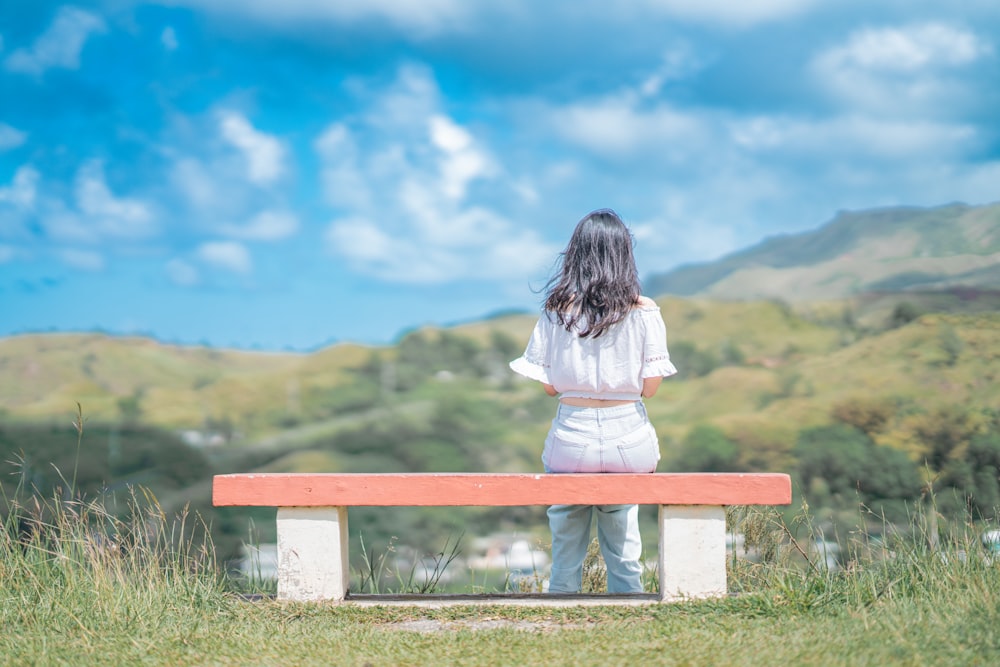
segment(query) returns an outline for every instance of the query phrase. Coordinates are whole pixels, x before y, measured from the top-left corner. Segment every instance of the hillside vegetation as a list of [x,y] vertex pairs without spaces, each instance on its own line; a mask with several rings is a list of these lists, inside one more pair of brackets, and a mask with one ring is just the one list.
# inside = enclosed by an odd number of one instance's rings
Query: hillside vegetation
[[[164,345],[151,340],[88,334],[31,335],[0,339],[0,414],[5,421],[62,422],[82,403],[91,421],[140,423],[169,429],[217,431],[231,448],[308,444],[313,437],[359,422],[369,410],[428,417],[441,398],[453,394],[468,400],[488,398],[498,407],[546,401],[538,388],[511,373],[505,363],[521,352],[536,318],[531,315],[512,315],[447,329],[423,329],[404,336],[397,345],[383,348],[341,344],[309,354],[243,352]],[[899,296],[894,299],[828,302],[795,309],[777,301],[727,302],[666,297],[658,300],[667,323],[670,351],[681,373],[664,384],[663,393],[648,403],[668,444],[701,422],[781,424],[794,428],[830,422],[832,405],[847,399],[888,397],[911,412],[951,405],[994,407],[1000,390],[993,377],[1000,340],[1000,319],[993,313],[975,313],[976,301],[968,302],[973,314],[922,311],[948,309]],[[884,310],[893,302],[899,322]]]
[[[63,487],[70,467],[79,468],[79,487],[88,492],[137,484],[150,486],[168,512],[193,507],[208,518],[222,555],[232,555],[249,535],[247,521],[252,518],[265,542],[273,529],[273,511],[210,508],[210,476],[216,472],[259,471],[541,471],[540,450],[555,404],[538,385],[515,376],[505,364],[522,351],[535,317],[509,315],[458,327],[413,331],[388,348],[338,345],[309,354],[268,354],[170,346],[148,340],[91,335],[18,336],[0,341],[0,468],[48,495]],[[778,301],[736,302],[660,298],[673,359],[680,370],[647,405],[661,440],[660,470],[762,470],[791,472],[830,529],[860,500],[900,517],[929,484],[941,492],[944,509],[991,518],[1000,502],[1000,316],[967,294],[930,294],[820,302],[796,309]],[[483,534],[498,528],[545,522],[539,508],[515,510],[352,512],[352,538],[402,536],[429,547],[451,533]],[[71,424],[78,401],[83,407],[87,432],[81,444]]]

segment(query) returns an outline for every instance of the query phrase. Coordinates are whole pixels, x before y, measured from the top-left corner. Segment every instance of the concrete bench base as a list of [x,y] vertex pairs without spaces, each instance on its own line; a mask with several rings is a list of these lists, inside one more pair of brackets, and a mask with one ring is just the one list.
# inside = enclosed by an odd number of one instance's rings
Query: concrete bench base
[[[343,601],[349,593],[349,571],[347,517],[347,507],[279,508],[277,514],[278,542],[278,599],[298,601]],[[720,506],[661,506],[659,510],[659,533],[658,568],[660,601],[718,596],[726,594],[725,508]]]
[[278,595],[279,600],[321,600],[342,601],[349,591],[348,528],[347,507],[289,508],[280,507],[277,511]]
[[280,600],[342,602],[349,598],[348,506],[497,506],[575,504],[659,504],[659,602],[720,596],[727,594],[725,505],[779,505],[791,502],[790,477],[781,474],[693,473],[689,474],[539,475],[461,473],[398,475],[305,474],[221,475],[214,479],[213,501],[217,505],[277,506],[278,564],[278,596]]

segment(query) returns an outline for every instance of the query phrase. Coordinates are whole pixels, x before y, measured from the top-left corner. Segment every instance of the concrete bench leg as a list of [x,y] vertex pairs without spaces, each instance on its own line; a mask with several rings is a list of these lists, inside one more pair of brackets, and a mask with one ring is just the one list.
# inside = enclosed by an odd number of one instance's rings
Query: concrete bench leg
[[348,516],[346,507],[279,507],[277,511],[278,567],[278,599],[292,601],[343,601],[347,595],[349,582],[348,537]]
[[659,580],[661,601],[721,596],[727,593],[725,529],[725,508],[720,506],[687,506],[661,505],[659,509]]

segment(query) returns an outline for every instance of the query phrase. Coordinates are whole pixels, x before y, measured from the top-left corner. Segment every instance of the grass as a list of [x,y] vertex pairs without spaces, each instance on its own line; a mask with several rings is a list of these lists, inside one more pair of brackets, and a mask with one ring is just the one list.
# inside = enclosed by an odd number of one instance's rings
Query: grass
[[1000,568],[974,549],[974,526],[949,526],[938,550],[931,549],[924,516],[916,515],[912,525],[875,543],[863,534],[846,536],[847,567],[834,573],[823,567],[805,544],[814,532],[806,506],[787,524],[777,511],[740,508],[729,513],[732,527],[744,533],[757,559],[732,558],[729,587],[740,594],[721,599],[642,607],[536,608],[465,606],[437,609],[279,603],[267,598],[249,601],[217,567],[204,531],[191,516],[166,517],[153,498],[136,492],[117,508],[110,500],[6,500],[11,510],[0,535],[0,664],[299,665],[403,665],[430,664],[495,665],[624,665],[628,664],[703,665],[811,664],[822,665],[988,665],[1000,661]]

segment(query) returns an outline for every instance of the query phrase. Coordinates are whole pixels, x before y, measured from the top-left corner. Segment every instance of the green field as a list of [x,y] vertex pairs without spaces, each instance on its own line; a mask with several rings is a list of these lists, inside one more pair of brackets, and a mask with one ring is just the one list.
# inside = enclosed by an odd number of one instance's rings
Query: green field
[[835,573],[797,556],[794,539],[803,535],[772,512],[732,514],[731,527],[754,537],[762,558],[732,558],[728,598],[634,607],[602,606],[551,608],[470,605],[442,608],[293,604],[240,594],[240,586],[215,569],[211,546],[187,537],[183,526],[166,521],[157,506],[140,497],[123,517],[113,517],[100,502],[54,502],[14,509],[0,535],[0,665],[410,665],[433,664],[490,665],[627,665],[641,663],[672,665],[991,665],[1000,660],[1000,565],[990,560],[965,526],[941,526],[951,538],[931,550],[926,516],[916,515],[910,531],[855,545],[851,567]]

